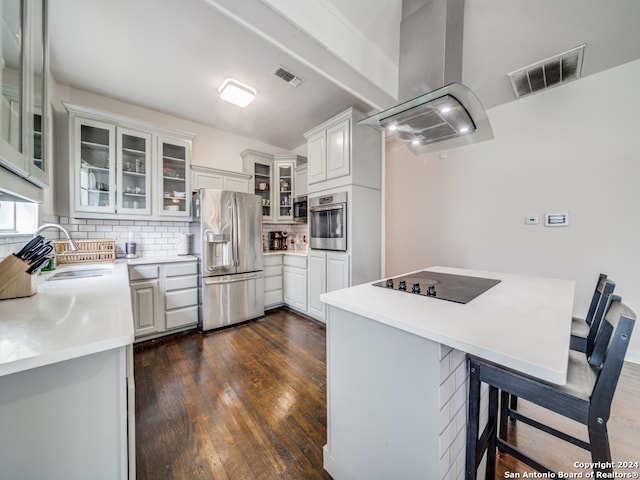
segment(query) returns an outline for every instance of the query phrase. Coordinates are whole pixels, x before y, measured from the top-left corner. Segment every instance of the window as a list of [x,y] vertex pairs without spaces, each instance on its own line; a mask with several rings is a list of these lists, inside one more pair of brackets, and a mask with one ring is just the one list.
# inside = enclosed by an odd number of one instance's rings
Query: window
[[37,227],[38,219],[38,203],[20,202],[0,201],[0,235],[23,234],[33,234]]

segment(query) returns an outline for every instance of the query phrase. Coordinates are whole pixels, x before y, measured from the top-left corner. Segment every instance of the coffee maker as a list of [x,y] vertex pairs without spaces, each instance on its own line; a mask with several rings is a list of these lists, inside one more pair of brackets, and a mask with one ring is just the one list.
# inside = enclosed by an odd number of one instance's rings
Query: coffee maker
[[287,250],[287,234],[284,232],[269,232],[268,237],[268,250]]

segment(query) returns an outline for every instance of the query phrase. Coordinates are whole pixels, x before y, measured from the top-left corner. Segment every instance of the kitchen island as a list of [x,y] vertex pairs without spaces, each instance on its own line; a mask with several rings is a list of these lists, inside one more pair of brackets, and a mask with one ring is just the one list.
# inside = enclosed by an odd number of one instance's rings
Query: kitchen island
[[[0,423],[2,430],[0,437],[0,477],[15,479],[47,478],[52,479],[126,479],[130,471],[135,472],[134,427],[134,394],[132,348],[134,333],[126,262],[111,264],[64,265],[51,272],[39,275],[38,293],[30,297],[0,301]],[[99,270],[102,275],[84,277],[88,270]]]
[[324,450],[324,466],[334,479],[380,479],[397,478],[464,479],[467,374],[464,354],[469,353],[556,384],[565,384],[573,303],[574,281],[433,266],[429,271],[456,275],[498,279],[499,283],[465,304],[401,292],[367,284],[323,294],[320,299],[328,305],[327,340],[327,444]]

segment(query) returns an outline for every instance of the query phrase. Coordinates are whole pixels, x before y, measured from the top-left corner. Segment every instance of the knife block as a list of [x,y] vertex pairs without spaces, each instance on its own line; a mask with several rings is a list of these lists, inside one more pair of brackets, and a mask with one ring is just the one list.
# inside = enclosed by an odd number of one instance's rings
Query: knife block
[[38,275],[36,274],[31,275],[26,272],[29,269],[30,265],[14,255],[8,255],[0,264],[0,299],[7,299],[25,297],[34,295],[37,291]]

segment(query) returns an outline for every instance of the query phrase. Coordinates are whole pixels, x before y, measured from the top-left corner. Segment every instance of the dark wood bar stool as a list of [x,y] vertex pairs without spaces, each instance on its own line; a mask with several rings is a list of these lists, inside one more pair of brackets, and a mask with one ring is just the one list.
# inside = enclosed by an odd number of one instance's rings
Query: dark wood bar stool
[[[602,462],[598,471],[610,473],[611,456],[607,428],[611,404],[623,364],[636,317],[634,312],[621,302],[620,296],[610,296],[607,310],[595,340],[593,352],[589,362],[583,352],[570,351],[566,385],[554,385],[469,355],[469,391],[465,479],[473,480],[477,479],[477,469],[486,452],[486,479],[494,480],[495,470],[496,450],[507,453],[540,472],[557,473],[526,454],[507,441],[508,418],[513,418],[577,446],[590,451],[593,462]],[[535,420],[509,408],[508,395],[513,395],[588,426],[588,441],[581,440]],[[482,382],[489,386],[489,412],[487,424],[479,436],[480,396]]]

